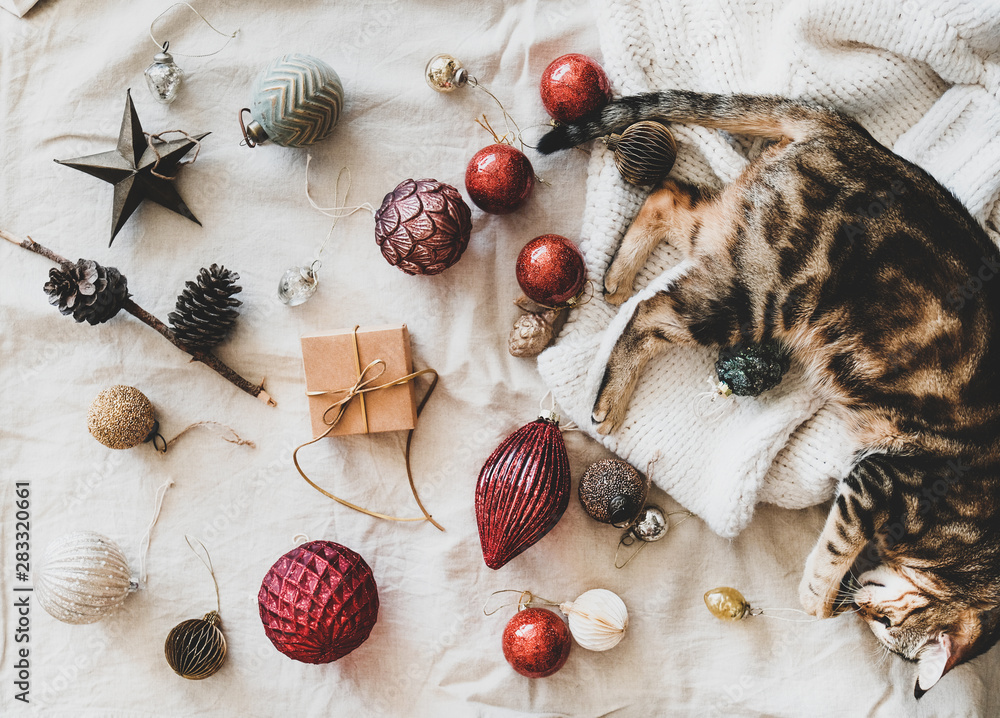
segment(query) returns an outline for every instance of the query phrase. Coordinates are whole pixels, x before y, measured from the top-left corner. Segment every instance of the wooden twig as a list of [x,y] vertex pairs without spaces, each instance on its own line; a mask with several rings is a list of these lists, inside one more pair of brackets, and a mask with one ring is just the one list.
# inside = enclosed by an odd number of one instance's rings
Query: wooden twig
[[[122,303],[122,308],[156,331],[178,348],[191,356],[194,361],[199,361],[212,369],[243,391],[257,398],[270,406],[277,406],[275,402],[264,389],[263,384],[255,384],[244,378],[213,354],[188,347],[179,342],[173,333],[163,322],[128,298]],[[41,245],[30,238],[24,239],[17,238],[4,230],[0,229],[0,238],[47,258],[63,267],[74,263]]]

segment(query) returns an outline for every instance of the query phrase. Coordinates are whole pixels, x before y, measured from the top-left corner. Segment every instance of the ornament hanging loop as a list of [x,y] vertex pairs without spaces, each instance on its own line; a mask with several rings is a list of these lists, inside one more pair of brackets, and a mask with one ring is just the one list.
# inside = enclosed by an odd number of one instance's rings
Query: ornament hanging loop
[[519,611],[531,604],[533,597],[530,591],[514,589],[501,589],[490,594],[483,606],[483,612],[485,616],[492,616],[504,608],[515,604],[515,602],[504,603],[488,611],[487,608],[493,598],[499,594],[506,593],[519,593],[516,603]]
[[[209,571],[214,585],[217,601],[217,608],[215,612],[214,611],[216,620],[221,610],[221,604],[220,593],[217,578],[214,572],[214,568],[209,551],[199,539],[185,534],[184,538],[189,547],[202,562]],[[196,542],[198,546],[204,553],[204,558],[192,542]]]
[[256,147],[264,138],[258,138],[257,132],[250,132],[248,129],[244,119],[244,113],[251,113],[250,108],[245,107],[240,110],[238,117],[241,130],[244,140],[239,144],[252,148]]
[[169,41],[165,41],[161,44],[156,38],[154,34],[154,27],[156,23],[175,7],[182,6],[186,6],[206,24],[212,31],[221,36],[227,38],[226,42],[217,50],[210,53],[200,54],[191,54],[173,53],[178,56],[196,58],[212,56],[221,52],[237,35],[240,32],[239,27],[231,33],[222,32],[210,22],[197,10],[187,2],[178,2],[171,5],[153,19],[150,24],[149,29],[150,40],[160,48],[162,52],[166,53],[169,45]]
[[529,590],[507,589],[503,589],[492,592],[483,607],[484,615],[491,616],[506,607],[516,604],[513,602],[504,603],[489,611],[486,610],[492,598],[502,593],[519,593],[516,603],[518,612],[533,605],[538,604],[553,606],[561,606],[562,604],[534,595]]

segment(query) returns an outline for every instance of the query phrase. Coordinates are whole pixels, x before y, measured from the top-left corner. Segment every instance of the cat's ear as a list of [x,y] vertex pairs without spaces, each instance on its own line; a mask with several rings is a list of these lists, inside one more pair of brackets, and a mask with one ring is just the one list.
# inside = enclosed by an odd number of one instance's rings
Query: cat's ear
[[957,643],[946,633],[941,633],[937,639],[928,642],[921,652],[918,658],[918,676],[914,691],[914,697],[918,699],[932,687],[952,668],[960,662],[964,646]]

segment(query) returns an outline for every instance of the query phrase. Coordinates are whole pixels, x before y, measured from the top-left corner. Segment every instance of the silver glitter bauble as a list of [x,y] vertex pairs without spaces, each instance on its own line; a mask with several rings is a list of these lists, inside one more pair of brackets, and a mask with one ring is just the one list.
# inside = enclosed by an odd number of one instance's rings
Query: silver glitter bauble
[[64,535],[49,545],[33,577],[34,592],[41,606],[54,618],[70,624],[86,624],[100,621],[117,608],[127,597],[132,587],[130,570],[122,550],[110,539],[96,532],[84,531]]
[[278,297],[285,304],[289,306],[298,306],[307,301],[316,291],[318,287],[318,279],[314,266],[302,266],[288,269],[281,278],[278,288]]
[[631,529],[631,533],[637,538],[646,542],[653,542],[662,539],[668,532],[669,524],[662,510],[655,506],[646,506],[639,514]]
[[170,42],[165,42],[161,52],[154,57],[154,63],[147,68],[144,73],[148,87],[154,99],[163,104],[170,104],[175,100],[183,81],[184,72],[174,61],[172,56],[167,51]]

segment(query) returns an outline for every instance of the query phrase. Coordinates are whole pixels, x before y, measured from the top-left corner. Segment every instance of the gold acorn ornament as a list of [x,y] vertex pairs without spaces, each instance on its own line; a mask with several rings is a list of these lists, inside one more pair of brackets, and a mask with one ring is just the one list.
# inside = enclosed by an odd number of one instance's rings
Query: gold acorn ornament
[[513,356],[523,358],[534,357],[541,353],[551,342],[555,332],[555,321],[561,310],[554,309],[539,313],[529,313],[521,315],[514,323],[508,339],[509,352]]
[[724,586],[712,589],[705,593],[704,600],[708,609],[715,617],[725,621],[738,621],[751,614],[751,606],[740,591],[734,588]]
[[645,120],[633,124],[620,134],[612,134],[607,140],[607,145],[614,153],[615,163],[624,180],[632,184],[642,186],[655,184],[668,174],[676,159],[677,149],[676,141],[668,128],[660,122]]
[[203,558],[192,543],[192,538],[185,535],[185,540],[209,571],[215,587],[218,608],[206,614],[201,618],[189,619],[181,622],[170,631],[165,642],[164,651],[167,662],[177,675],[190,680],[201,680],[212,676],[223,666],[227,653],[227,645],[225,637],[221,629],[219,588],[210,557],[207,550],[201,542],[195,539],[207,558]]
[[[722,586],[709,590],[703,595],[706,606],[713,616],[723,621],[730,622],[740,621],[748,617],[762,616],[780,620],[796,622],[812,622],[820,619],[813,617],[801,610],[793,608],[771,608],[765,609],[752,607],[750,603],[739,590],[726,586]],[[782,611],[800,614],[807,618],[791,618],[767,614]]]
[[145,442],[152,441],[157,435],[158,425],[153,406],[149,399],[137,388],[125,385],[115,385],[100,392],[93,401],[88,412],[88,430],[95,439],[108,448],[121,450],[133,448]]

